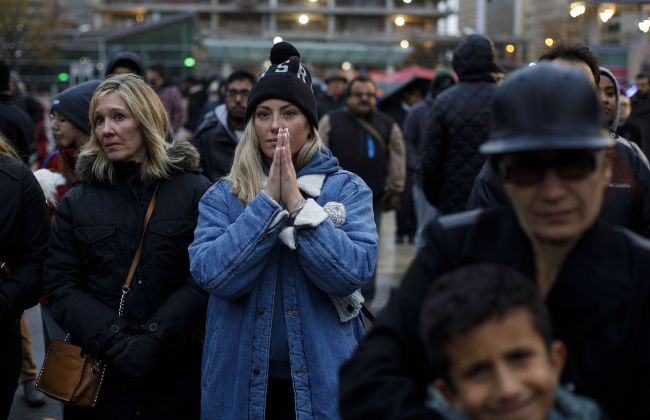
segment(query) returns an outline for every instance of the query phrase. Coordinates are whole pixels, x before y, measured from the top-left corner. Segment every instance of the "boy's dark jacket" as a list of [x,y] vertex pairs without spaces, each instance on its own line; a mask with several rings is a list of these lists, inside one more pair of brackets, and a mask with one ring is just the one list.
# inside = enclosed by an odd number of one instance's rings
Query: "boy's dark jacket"
[[[574,384],[576,393],[595,399],[612,419],[650,418],[650,333],[650,307],[649,302],[650,244],[642,238],[624,229],[612,227],[598,221],[582,237],[567,258],[547,299],[555,335],[567,345],[569,355],[562,382]],[[481,212],[477,211],[451,216],[428,226],[425,236],[427,243],[411,265],[399,289],[393,293],[391,300],[352,357],[341,369],[340,405],[342,417],[346,419],[379,418],[386,419],[422,418],[431,414],[424,405],[426,385],[434,376],[425,359],[423,347],[419,337],[419,317],[424,297],[433,279],[462,265],[480,262],[502,264],[515,268],[531,279],[535,277],[533,256],[530,242],[521,230],[511,209],[499,208]]]

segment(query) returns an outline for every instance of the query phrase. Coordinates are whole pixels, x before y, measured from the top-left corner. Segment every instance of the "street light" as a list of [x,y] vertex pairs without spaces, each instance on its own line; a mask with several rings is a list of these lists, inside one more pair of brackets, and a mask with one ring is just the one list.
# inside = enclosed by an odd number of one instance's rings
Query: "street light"
[[570,4],[570,16],[574,18],[578,17],[586,12],[586,6],[584,2],[582,1],[577,1]]
[[646,19],[638,23],[638,26],[641,31],[645,33],[647,33],[650,29],[650,18],[646,18]]
[[613,17],[616,11],[616,5],[612,3],[605,3],[598,6],[598,13],[601,20],[604,24],[606,22]]

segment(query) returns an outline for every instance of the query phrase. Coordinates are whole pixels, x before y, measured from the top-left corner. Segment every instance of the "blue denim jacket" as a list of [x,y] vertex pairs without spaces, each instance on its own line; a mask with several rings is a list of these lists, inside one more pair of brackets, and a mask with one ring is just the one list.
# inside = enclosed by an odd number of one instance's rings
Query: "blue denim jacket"
[[[372,276],[376,260],[378,239],[373,217],[371,191],[359,177],[340,168],[328,149],[323,149],[298,174],[299,187],[308,199],[302,211],[291,221],[285,209],[262,191],[246,206],[233,194],[229,181],[220,180],[208,190],[199,203],[199,218],[194,241],[189,250],[191,271],[196,282],[210,293],[202,371],[202,419],[264,419],[276,277],[282,284],[282,303],[288,343],[297,419],[337,419],[338,368],[351,354],[363,334],[363,325],[357,316],[343,323],[331,297],[345,297],[359,289]],[[334,203],[345,212],[334,217],[326,211]]]

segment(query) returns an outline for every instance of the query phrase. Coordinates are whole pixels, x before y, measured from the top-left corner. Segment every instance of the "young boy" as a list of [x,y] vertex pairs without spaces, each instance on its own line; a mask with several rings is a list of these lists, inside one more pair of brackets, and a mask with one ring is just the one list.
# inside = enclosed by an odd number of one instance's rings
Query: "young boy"
[[558,386],[566,358],[566,351],[563,343],[552,340],[549,316],[535,284],[510,268],[492,265],[475,265],[466,267],[441,277],[431,286],[421,316],[422,336],[432,365],[436,367],[441,376],[430,389],[429,407],[446,419],[598,419],[602,417],[600,410],[592,401],[578,397]]

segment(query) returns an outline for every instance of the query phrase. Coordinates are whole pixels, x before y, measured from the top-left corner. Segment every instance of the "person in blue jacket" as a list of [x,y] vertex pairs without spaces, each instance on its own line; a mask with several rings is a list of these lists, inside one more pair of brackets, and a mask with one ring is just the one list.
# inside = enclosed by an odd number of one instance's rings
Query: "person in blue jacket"
[[290,44],[283,42],[274,45],[270,57],[272,64],[260,77],[249,95],[245,131],[236,149],[233,166],[228,176],[215,183],[201,199],[194,241],[189,247],[190,267],[194,280],[210,294],[203,361],[201,414],[203,419],[338,419],[337,404],[338,368],[351,354],[364,332],[360,311],[363,300],[358,289],[372,277],[376,260],[378,239],[373,217],[371,191],[359,177],[342,169],[319,137],[316,102],[312,91],[310,74],[300,61],[300,53]]

